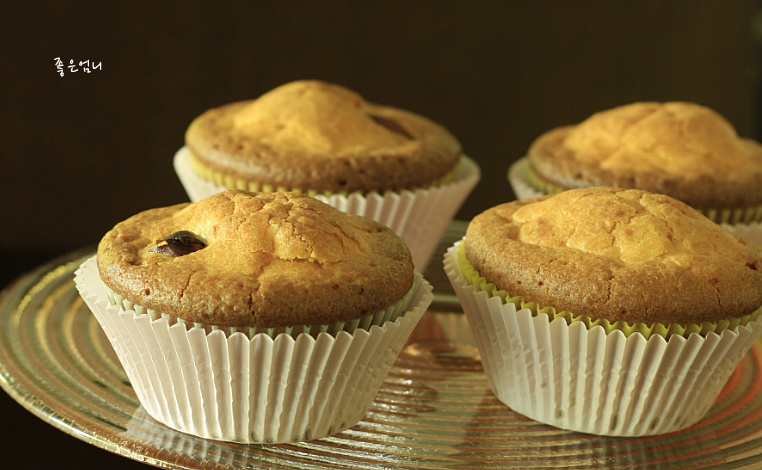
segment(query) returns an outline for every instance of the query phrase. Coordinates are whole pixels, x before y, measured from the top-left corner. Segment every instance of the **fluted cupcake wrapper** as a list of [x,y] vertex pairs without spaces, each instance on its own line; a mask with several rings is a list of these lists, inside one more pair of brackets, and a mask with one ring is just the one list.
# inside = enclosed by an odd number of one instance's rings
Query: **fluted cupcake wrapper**
[[501,299],[479,290],[464,279],[457,260],[457,251],[461,242],[457,242],[445,255],[445,271],[462,305],[477,344],[489,385],[499,400],[515,411],[540,422],[564,429],[600,435],[635,436],[662,434],[683,429],[699,421],[709,410],[733,372],[762,331],[762,319],[716,334],[665,337],[654,335],[647,340],[640,334],[625,335],[619,330],[607,334],[600,325],[589,329],[581,322],[567,323],[562,317],[551,321],[546,314],[533,315],[529,309],[517,310],[512,303],[504,304]]
[[527,175],[528,167],[528,158],[521,158],[510,165],[507,176],[509,182],[517,200],[529,199],[543,196],[545,193],[537,190],[529,183]]
[[723,228],[738,236],[759,244],[762,244],[762,222],[751,222],[753,223],[732,225],[730,224],[722,224]]
[[77,288],[109,339],[145,411],[156,420],[176,430],[205,438],[244,443],[278,443],[317,439],[337,433],[357,423],[368,409],[407,339],[433,299],[431,285],[417,273],[407,312],[393,321],[366,330],[358,329],[352,334],[342,331],[333,336],[323,332],[315,338],[307,334],[296,336],[282,334],[273,338],[263,333],[249,338],[241,332],[228,335],[219,330],[208,333],[202,328],[188,328],[180,322],[172,325],[164,318],[153,320],[148,316],[110,304],[99,277],[94,257],[83,263],[74,275]]
[[381,326],[390,321],[394,321],[399,316],[406,312],[414,287],[409,290],[402,299],[382,310],[364,315],[353,319],[326,324],[294,325],[271,327],[245,327],[213,325],[187,321],[170,314],[166,314],[135,304],[113,291],[104,284],[104,288],[110,304],[120,305],[124,310],[133,310],[138,314],[145,314],[153,320],[161,318],[166,319],[171,327],[176,323],[182,323],[188,328],[194,327],[203,329],[208,333],[217,330],[221,330],[227,335],[239,332],[250,338],[258,334],[265,334],[274,338],[281,334],[288,334],[295,338],[302,333],[306,333],[316,337],[323,332],[334,335],[340,331],[345,331],[351,334],[358,328],[367,330],[374,325]]
[[[451,182],[436,186],[398,192],[387,191],[383,195],[375,192],[363,195],[359,193],[323,195],[318,193],[315,197],[345,212],[368,217],[389,227],[405,242],[410,250],[416,270],[424,271],[448,224],[480,179],[480,168],[471,158],[463,156],[460,161],[457,175]],[[195,202],[222,191],[228,188],[203,179],[196,175],[190,161],[190,151],[184,146],[174,156],[174,168],[191,201]]]

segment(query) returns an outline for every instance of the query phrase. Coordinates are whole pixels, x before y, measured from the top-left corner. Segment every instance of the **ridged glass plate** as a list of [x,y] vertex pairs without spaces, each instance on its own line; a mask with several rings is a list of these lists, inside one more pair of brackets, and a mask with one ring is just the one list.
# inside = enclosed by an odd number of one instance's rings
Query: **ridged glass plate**
[[20,404],[55,427],[95,446],[159,467],[172,468],[358,469],[531,468],[617,469],[632,468],[685,469],[762,469],[762,342],[758,342],[746,356],[706,418],[686,431],[662,436],[629,439],[592,436],[555,429],[523,417],[500,403],[490,392],[464,317],[445,294],[419,325],[364,419],[352,428],[328,439],[285,445],[241,445],[205,440],[176,432],[154,421],[143,411],[107,339],[77,293],[73,283],[73,270],[92,253],[85,249],[45,265],[9,286],[0,297],[0,385]]

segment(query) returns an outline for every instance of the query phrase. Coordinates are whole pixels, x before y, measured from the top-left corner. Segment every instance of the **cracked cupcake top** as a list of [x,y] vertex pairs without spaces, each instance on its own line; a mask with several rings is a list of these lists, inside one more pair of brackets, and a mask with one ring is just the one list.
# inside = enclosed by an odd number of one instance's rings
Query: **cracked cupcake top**
[[200,162],[215,171],[248,181],[294,189],[326,191],[372,191],[395,190],[425,186],[441,178],[454,168],[461,155],[461,145],[446,129],[426,118],[408,111],[367,102],[358,94],[340,86],[314,80],[303,80],[285,84],[270,91],[257,99],[233,103],[206,111],[191,123],[186,133],[186,145]]
[[486,279],[507,292],[538,304],[610,321],[678,323],[698,323],[747,315],[762,305],[762,247],[736,237],[686,205],[672,198],[639,190],[626,190],[603,187],[593,187],[566,191],[556,195],[508,203],[491,208],[474,218],[467,229],[465,247],[466,257]]
[[710,108],[687,102],[641,102],[618,107],[597,113],[577,125],[559,127],[543,134],[532,143],[528,152],[530,164],[535,173],[544,180],[563,188],[583,187],[601,185],[641,189],[669,195],[699,209],[748,207],[762,204],[762,145],[755,141],[739,137],[731,123]]
[[409,251],[399,237],[386,227],[367,218],[344,213],[313,198],[293,193],[253,193],[229,190],[198,202],[148,210],[119,223],[102,238],[97,251],[98,268],[103,282],[115,292],[142,306],[189,321],[212,325],[270,327],[333,323],[375,313],[400,300],[412,286],[414,273]]

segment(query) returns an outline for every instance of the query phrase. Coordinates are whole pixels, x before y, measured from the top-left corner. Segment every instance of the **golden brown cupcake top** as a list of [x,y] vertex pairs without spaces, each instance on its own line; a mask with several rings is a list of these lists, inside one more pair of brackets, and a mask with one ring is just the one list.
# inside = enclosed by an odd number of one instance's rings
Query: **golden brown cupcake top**
[[627,105],[596,113],[578,125],[560,127],[541,135],[530,147],[528,155],[532,169],[542,178],[551,183],[566,188],[602,185],[642,189],[669,195],[699,209],[747,207],[762,204],[762,145],[752,140],[739,137],[731,123],[710,108],[687,102],[641,102]]
[[461,155],[461,145],[446,129],[430,120],[408,111],[367,102],[358,94],[340,86],[314,80],[290,82],[274,89],[254,100],[233,103],[206,111],[192,122],[186,133],[186,144],[195,157],[213,170],[249,181],[295,189],[329,191],[372,191],[395,190],[424,186],[442,177],[454,168]]
[[750,313],[762,305],[762,247],[739,238],[723,229],[686,205],[670,197],[637,190],[592,187],[565,191],[557,195],[508,203],[491,208],[474,218],[467,229],[465,247],[466,257],[486,279],[510,294],[522,296],[525,300],[597,319],[648,323],[698,323],[742,316]]
[[145,211],[118,224],[104,236],[98,247],[97,261],[101,279],[113,291],[142,306],[189,321],[211,325],[269,327],[336,323],[381,311],[402,298],[412,286],[414,273],[409,251],[400,238],[385,226],[366,218],[342,212],[313,198],[293,193],[253,193],[229,190],[203,200]]

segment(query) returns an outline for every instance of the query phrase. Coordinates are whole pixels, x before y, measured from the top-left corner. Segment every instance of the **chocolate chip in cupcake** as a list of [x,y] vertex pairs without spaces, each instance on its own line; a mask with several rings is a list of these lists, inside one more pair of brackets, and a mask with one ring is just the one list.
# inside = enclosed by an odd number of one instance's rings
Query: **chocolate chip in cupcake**
[[325,324],[351,320],[383,310],[404,297],[413,284],[413,266],[409,251],[400,238],[385,226],[366,218],[342,212],[311,197],[293,193],[250,193],[238,190],[229,190],[196,203],[188,203],[145,211],[118,224],[104,236],[98,247],[98,265],[104,283],[116,293],[143,307],[191,322],[221,326],[254,327]]

